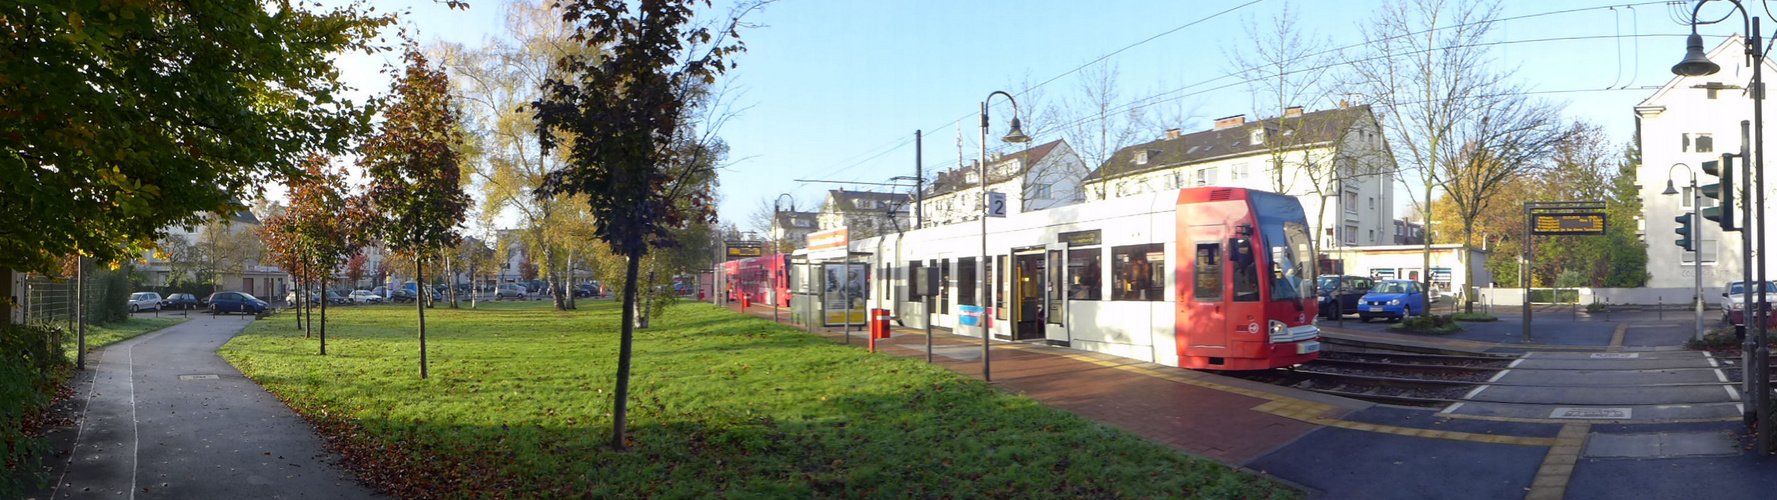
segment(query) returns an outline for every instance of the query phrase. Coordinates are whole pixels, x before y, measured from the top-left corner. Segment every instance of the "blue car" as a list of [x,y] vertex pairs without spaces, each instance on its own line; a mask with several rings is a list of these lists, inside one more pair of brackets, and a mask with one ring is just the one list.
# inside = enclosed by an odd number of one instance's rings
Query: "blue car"
[[258,314],[263,313],[268,307],[268,303],[243,292],[218,292],[211,295],[207,301],[211,314],[223,314],[231,312],[238,312]]
[[1366,322],[1374,318],[1386,317],[1396,321],[1427,311],[1427,296],[1422,285],[1418,282],[1402,280],[1389,280],[1376,283],[1372,289],[1360,299],[1358,312],[1361,320]]

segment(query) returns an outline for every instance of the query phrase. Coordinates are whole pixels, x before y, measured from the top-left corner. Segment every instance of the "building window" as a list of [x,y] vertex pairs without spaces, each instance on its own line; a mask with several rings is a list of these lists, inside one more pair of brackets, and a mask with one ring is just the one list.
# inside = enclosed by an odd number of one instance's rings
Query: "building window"
[[1681,145],[1680,152],[1689,152],[1691,147],[1691,134],[1687,133],[1681,133]]
[[1358,213],[1358,200],[1359,196],[1356,191],[1345,191],[1344,196],[1344,208],[1347,213]]
[[1345,244],[1356,244],[1357,242],[1358,227],[1355,225],[1344,225],[1343,240]]
[[1376,210],[1376,199],[1373,197],[1368,198],[1369,210]]
[[1713,100],[1718,99],[1718,93],[1722,85],[1720,82],[1709,82],[1706,84],[1707,92],[1707,99]]
[[1113,248],[1114,283],[1112,300],[1159,301],[1163,299],[1165,268],[1165,256],[1162,244],[1151,244]]
[[1046,200],[1051,198],[1052,184],[1033,184],[1030,189],[1030,199]]
[[1250,178],[1250,168],[1248,163],[1237,163],[1232,166],[1231,181],[1243,181]]
[[1376,231],[1373,229],[1368,230],[1369,241],[1372,243],[1376,243],[1377,241]]
[[[1718,252],[1718,240],[1706,237],[1697,242],[1701,251],[1704,264],[1713,264],[1717,262]],[[1684,265],[1694,265],[1697,252],[1681,251],[1681,263]],[[1705,236],[1709,236],[1709,230],[1703,231]]]
[[1148,164],[1149,160],[1149,151],[1145,150],[1136,152],[1134,159],[1134,163],[1138,165],[1144,165]]
[[1102,292],[1102,283],[1101,279],[1102,267],[1101,252],[1099,248],[1068,249],[1067,271],[1068,275],[1068,299],[1073,300],[1101,300]]
[[[1692,209],[1693,191],[1689,186],[1682,188],[1681,199],[1681,209],[1688,211]],[[1720,205],[1718,199],[1702,197],[1703,208],[1711,208]]]
[[1713,143],[1712,134],[1706,133],[1695,134],[1695,152],[1702,153],[1709,153],[1713,152]]
[[1216,169],[1213,167],[1206,167],[1195,170],[1195,186],[1206,186],[1216,184]]
[[1258,128],[1251,131],[1249,137],[1249,142],[1254,145],[1259,145],[1263,144],[1266,138],[1266,131],[1262,128]]

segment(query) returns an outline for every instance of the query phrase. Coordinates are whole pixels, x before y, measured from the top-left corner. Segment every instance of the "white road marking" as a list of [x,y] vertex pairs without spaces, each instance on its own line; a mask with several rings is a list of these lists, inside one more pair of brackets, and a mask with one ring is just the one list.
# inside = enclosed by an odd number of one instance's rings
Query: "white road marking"
[[1472,399],[1481,392],[1491,385],[1483,385],[1476,388],[1463,397],[1463,399]]
[[1508,369],[1507,370],[1503,370],[1497,373],[1496,375],[1489,379],[1489,383],[1497,382],[1499,380],[1504,376],[1512,370]]
[[1724,385],[1723,388],[1727,391],[1729,395],[1731,400],[1740,401],[1741,399],[1739,393],[1734,389],[1732,385]]
[[1464,405],[1464,402],[1456,402],[1451,405],[1440,412],[1444,414],[1451,414],[1457,409]]
[[1720,368],[1718,367],[1720,366],[1718,362],[1715,358],[1714,358],[1707,358],[1708,361],[1712,367]]
[[1523,357],[1515,360],[1508,365],[1508,368],[1516,368],[1524,361]]
[[1723,371],[1718,368],[1718,369],[1713,370],[1718,377],[1719,381],[1724,383],[1728,382],[1728,378],[1725,375]]
[[130,368],[130,397],[133,445],[132,454],[132,470],[130,492],[129,499],[134,500],[134,494],[137,490],[137,475],[139,467],[139,420],[137,416],[137,406],[134,376],[133,347],[141,342],[129,344],[126,350],[126,355]]

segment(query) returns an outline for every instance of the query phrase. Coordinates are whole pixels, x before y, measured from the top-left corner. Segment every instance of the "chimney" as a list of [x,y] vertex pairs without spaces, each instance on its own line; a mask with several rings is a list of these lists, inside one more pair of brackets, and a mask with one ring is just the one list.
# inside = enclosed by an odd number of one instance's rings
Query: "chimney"
[[1350,106],[1350,104],[1348,100],[1342,100],[1339,102],[1339,106],[1341,109],[1346,108]]
[[1300,117],[1303,113],[1303,108],[1300,106],[1292,106],[1284,108],[1284,117],[1288,118],[1291,117]]
[[1165,135],[1166,139],[1175,139],[1179,137],[1181,132],[1179,128],[1170,128],[1165,131]]
[[1234,116],[1220,118],[1215,121],[1214,130],[1220,130],[1240,126],[1245,123],[1245,115],[1236,115]]

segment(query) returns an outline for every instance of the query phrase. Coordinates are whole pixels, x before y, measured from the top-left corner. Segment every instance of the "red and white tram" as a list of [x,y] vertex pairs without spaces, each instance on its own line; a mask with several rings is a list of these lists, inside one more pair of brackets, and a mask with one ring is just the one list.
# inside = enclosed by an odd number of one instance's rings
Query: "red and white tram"
[[750,302],[769,306],[773,299],[777,300],[780,306],[790,306],[791,302],[788,290],[788,278],[787,274],[789,254],[774,254],[731,261],[723,263],[724,280],[727,284],[726,297],[730,302],[740,302],[742,294],[746,296]]
[[[977,289],[987,275],[989,328],[998,339],[1039,341],[1186,368],[1226,370],[1266,369],[1303,363],[1318,356],[1317,306],[1308,267],[1314,263],[1305,213],[1296,198],[1262,191],[1224,187],[1202,187],[1031,211],[988,220],[985,237],[978,222],[948,225],[851,241],[852,254],[867,253],[873,276],[868,299],[872,307],[890,309],[906,326],[919,327],[927,320],[965,335],[979,335],[977,326],[958,327],[965,306],[979,306]],[[768,300],[766,287],[816,282],[795,275],[820,266],[805,266],[776,255],[727,263],[727,271],[739,293],[755,294],[753,300]],[[942,286],[922,294],[913,277],[935,272]],[[990,257],[985,266],[978,264],[984,237]],[[789,267],[789,279],[772,279]],[[778,300],[788,305],[782,288]]]

